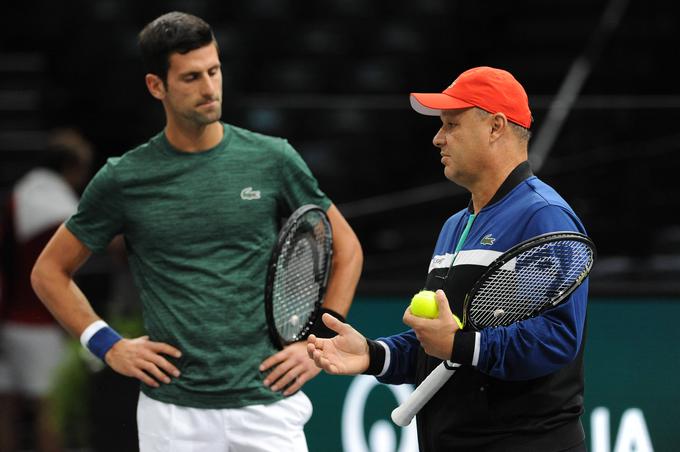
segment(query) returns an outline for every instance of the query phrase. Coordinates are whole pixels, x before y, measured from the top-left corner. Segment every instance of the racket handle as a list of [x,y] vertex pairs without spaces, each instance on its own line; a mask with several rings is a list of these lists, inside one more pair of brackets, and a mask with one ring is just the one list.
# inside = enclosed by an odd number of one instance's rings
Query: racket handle
[[403,427],[409,425],[413,418],[421,409],[455,373],[455,368],[460,367],[459,363],[443,362],[432,371],[410,395],[406,401],[392,411],[391,416],[394,423]]

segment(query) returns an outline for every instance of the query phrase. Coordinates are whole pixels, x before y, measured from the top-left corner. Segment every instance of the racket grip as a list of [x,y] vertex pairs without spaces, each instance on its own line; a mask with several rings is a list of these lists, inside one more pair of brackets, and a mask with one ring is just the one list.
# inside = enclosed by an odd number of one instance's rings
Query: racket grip
[[406,401],[392,411],[391,416],[394,423],[403,427],[409,425],[413,418],[420,410],[438,391],[451,377],[455,372],[455,368],[459,367],[459,364],[448,362],[448,366],[443,362],[432,371],[410,395]]

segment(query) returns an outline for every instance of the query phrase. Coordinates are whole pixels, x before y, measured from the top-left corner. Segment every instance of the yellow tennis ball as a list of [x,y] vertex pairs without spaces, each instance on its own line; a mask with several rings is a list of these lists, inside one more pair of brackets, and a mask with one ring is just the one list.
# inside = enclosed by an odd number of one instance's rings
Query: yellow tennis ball
[[435,292],[426,290],[423,290],[414,295],[411,301],[410,308],[413,315],[420,317],[433,319],[438,317],[438,308],[435,296]]
[[[426,318],[433,319],[438,317],[438,306],[435,297],[435,292],[426,290],[423,290],[414,295],[411,301],[410,308],[413,315]],[[460,330],[463,326],[463,325],[460,319],[454,314],[452,314]]]

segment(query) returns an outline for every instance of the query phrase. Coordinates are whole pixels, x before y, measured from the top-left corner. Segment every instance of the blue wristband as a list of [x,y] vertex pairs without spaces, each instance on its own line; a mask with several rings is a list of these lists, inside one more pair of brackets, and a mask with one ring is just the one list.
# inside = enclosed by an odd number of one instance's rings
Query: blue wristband
[[122,338],[118,333],[109,326],[105,326],[96,332],[87,343],[87,347],[92,353],[103,361],[105,361],[105,356],[109,349]]

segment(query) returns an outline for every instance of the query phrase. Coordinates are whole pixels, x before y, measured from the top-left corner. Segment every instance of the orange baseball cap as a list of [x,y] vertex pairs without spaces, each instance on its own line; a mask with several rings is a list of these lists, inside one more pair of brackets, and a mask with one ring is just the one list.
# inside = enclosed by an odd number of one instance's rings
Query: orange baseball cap
[[422,115],[437,116],[444,110],[478,107],[490,113],[504,113],[509,120],[526,128],[530,128],[532,120],[531,112],[529,108],[528,97],[522,85],[507,71],[490,67],[483,66],[470,69],[464,72],[447,88],[441,93],[410,93],[410,102],[413,109]]

